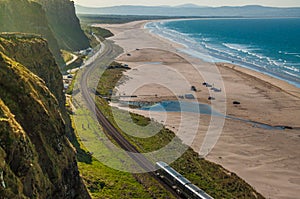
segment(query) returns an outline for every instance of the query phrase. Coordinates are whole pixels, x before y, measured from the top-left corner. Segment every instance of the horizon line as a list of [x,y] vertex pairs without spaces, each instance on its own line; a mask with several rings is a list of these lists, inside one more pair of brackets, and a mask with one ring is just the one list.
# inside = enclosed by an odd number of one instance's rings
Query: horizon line
[[105,8],[118,7],[122,7],[126,6],[131,7],[161,7],[180,8],[213,8],[232,7],[245,7],[254,6],[268,8],[284,8],[282,9],[289,8],[300,8],[300,6],[294,6],[296,7],[288,6],[271,6],[254,4],[238,5],[229,5],[211,6],[206,6],[195,4],[191,4],[190,3],[191,7],[182,7],[189,4],[173,5],[135,5],[131,5],[127,4],[119,5],[103,6],[92,6],[75,3],[75,5],[88,8]]

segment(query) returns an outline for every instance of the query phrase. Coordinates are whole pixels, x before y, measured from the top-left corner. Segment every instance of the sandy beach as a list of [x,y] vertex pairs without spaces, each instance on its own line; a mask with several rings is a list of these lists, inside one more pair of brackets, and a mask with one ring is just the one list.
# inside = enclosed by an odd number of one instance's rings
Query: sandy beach
[[[222,63],[216,64],[208,63],[180,52],[179,50],[185,47],[153,34],[143,28],[147,21],[141,21],[124,24],[99,24],[100,27],[109,29],[116,36],[108,38],[124,49],[124,54],[120,55],[116,61],[129,65],[131,69],[124,73],[126,79],[117,87],[118,95],[123,96],[136,95],[135,101],[158,102],[164,100],[174,100],[191,93],[196,99],[183,99],[188,102],[198,102],[209,104],[218,112],[232,117],[275,126],[280,125],[294,128],[282,130],[260,128],[255,124],[237,120],[229,119],[212,122],[212,117],[208,115],[189,113],[184,114],[184,122],[182,122],[182,114],[174,112],[165,113],[136,110],[131,111],[150,117],[164,124],[173,131],[186,143],[190,145],[193,149],[201,154],[204,150],[211,151],[205,158],[221,165],[230,171],[237,174],[267,198],[277,198],[294,199],[299,198],[300,182],[300,89],[280,80],[231,64]],[[221,129],[220,136],[215,146],[206,148],[202,145],[209,128],[213,135],[220,135],[217,131]],[[215,91],[203,85],[204,82],[211,84]],[[191,91],[191,86],[195,87],[197,91]],[[215,100],[207,100],[212,96]],[[233,104],[234,100],[241,104]],[[197,132],[194,138],[192,132]]]

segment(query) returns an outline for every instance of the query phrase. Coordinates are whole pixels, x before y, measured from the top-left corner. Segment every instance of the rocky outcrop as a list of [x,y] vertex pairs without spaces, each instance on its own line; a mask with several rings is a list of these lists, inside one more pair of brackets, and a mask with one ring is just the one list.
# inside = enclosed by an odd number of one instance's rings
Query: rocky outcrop
[[[56,83],[60,87],[59,78],[56,80],[58,68],[51,56],[50,52],[47,48],[47,42],[41,38],[24,37],[20,38],[16,37],[12,37],[8,38],[0,36],[0,194],[1,198],[61,198],[65,199],[78,198],[90,198],[82,182],[78,171],[75,153],[69,141],[66,136],[65,122],[62,116],[59,100],[56,98],[60,96],[58,92],[60,88],[55,88]],[[43,70],[44,80],[37,75]],[[27,57],[26,53],[34,57]],[[52,88],[48,89],[47,85]]]

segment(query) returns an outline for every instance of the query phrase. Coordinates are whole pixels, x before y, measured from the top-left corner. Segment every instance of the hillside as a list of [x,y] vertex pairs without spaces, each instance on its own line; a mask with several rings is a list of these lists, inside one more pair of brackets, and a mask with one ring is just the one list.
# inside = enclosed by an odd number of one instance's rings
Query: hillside
[[51,51],[55,57],[56,60],[59,65],[63,65],[64,62],[60,54],[59,46],[55,37],[49,25],[44,11],[40,5],[34,2],[26,0],[0,0],[0,32],[14,32],[35,33],[41,35],[48,40]]
[[41,4],[46,13],[46,16],[50,26],[58,42],[59,47],[66,50],[75,51],[82,49],[85,49],[89,47],[89,42],[83,31],[82,31],[80,26],[79,21],[75,13],[74,2],[69,0],[34,0]]
[[[56,97],[61,98],[62,88],[59,76],[59,70],[48,48],[47,42],[43,39],[38,37],[28,36],[23,34],[18,36],[10,35],[0,36],[0,138],[0,198],[90,198],[85,188],[79,175],[74,149],[72,147],[66,136],[66,126],[62,114],[61,102]],[[38,76],[43,69],[42,78]]]
[[[65,107],[65,102],[64,104],[65,98],[63,92],[62,76],[56,63],[48,47],[48,43],[40,38],[32,38],[32,40],[24,39],[16,39],[12,38],[8,40],[4,39],[0,40],[0,51],[6,55],[12,58],[19,63],[27,67],[30,71],[44,80],[46,85],[60,103],[60,107]],[[10,38],[10,35],[6,35],[7,38]],[[3,34],[2,37],[6,37]],[[38,40],[40,42],[34,42]]]
[[65,65],[61,55],[60,49],[75,51],[81,49],[89,48],[89,41],[81,29],[78,18],[76,16],[73,2],[66,0],[50,0],[46,1],[38,0],[33,1],[25,0],[0,0],[0,32],[12,32],[33,33],[38,34],[47,39],[51,51],[55,57],[56,61],[61,67]]

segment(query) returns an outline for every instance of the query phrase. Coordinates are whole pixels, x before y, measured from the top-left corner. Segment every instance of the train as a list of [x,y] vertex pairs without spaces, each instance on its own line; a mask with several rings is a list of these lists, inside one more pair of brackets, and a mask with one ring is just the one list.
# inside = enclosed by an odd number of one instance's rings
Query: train
[[155,166],[157,170],[156,171],[156,175],[158,176],[175,190],[181,196],[188,199],[213,199],[213,198],[198,187],[190,182],[189,180],[184,177],[174,169],[167,164],[167,163],[160,161],[158,163],[157,161]]

